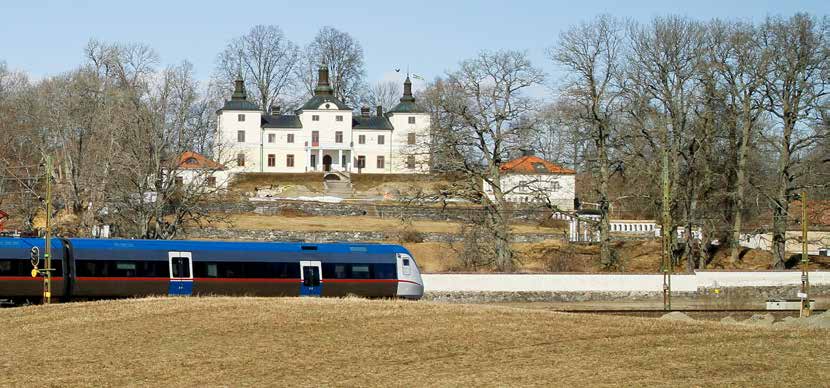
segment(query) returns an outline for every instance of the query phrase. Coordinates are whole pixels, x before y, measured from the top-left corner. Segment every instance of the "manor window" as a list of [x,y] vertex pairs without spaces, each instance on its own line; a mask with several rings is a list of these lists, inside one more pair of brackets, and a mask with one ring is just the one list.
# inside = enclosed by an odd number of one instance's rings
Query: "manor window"
[[408,116],[408,123],[411,124],[415,124],[415,118],[414,116],[410,116],[409,118]]
[[383,169],[385,165],[385,160],[384,156],[378,156],[377,159],[377,168],[379,169]]
[[276,139],[276,134],[268,134],[268,143],[275,143]]
[[377,143],[378,145],[382,145],[385,144],[385,139],[384,135],[378,135],[377,139]]
[[361,168],[365,168],[366,163],[366,159],[364,155],[359,155],[357,161],[357,167],[363,169]]
[[409,132],[407,138],[407,144],[412,145],[416,144],[416,134],[413,132]]
[[268,167],[275,167],[276,154],[268,154],[268,158],[267,163],[268,163]]
[[237,133],[237,140],[240,144],[241,143],[245,142],[245,131],[243,130],[239,130]]
[[294,135],[293,133],[289,133],[288,135],[287,133],[287,143],[294,143]]
[[243,153],[241,153],[237,155],[237,165],[240,167],[244,167],[245,165],[245,154]]
[[292,154],[288,154],[286,157],[286,163],[287,167],[294,167],[294,155]]
[[414,169],[415,167],[415,156],[411,155],[410,154],[407,158],[406,164],[408,169]]
[[244,122],[245,120],[245,114],[238,114],[238,121],[240,122]]
[[312,121],[319,121],[320,118],[319,115],[312,115]]
[[335,142],[338,143],[342,143],[343,141],[343,132],[341,131],[336,131],[335,134]]
[[336,117],[336,121],[338,122],[342,122],[343,120],[343,116],[341,115],[337,115]]
[[358,143],[360,144],[364,144],[366,143],[366,139],[365,135],[359,135],[358,139]]

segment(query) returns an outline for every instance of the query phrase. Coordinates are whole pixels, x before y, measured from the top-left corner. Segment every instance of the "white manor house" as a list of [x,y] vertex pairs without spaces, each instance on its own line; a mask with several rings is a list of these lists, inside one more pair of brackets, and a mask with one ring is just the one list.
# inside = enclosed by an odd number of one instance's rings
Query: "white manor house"
[[428,172],[429,158],[425,145],[429,143],[430,115],[416,105],[408,75],[404,84],[404,92],[399,103],[387,113],[378,106],[375,114],[369,114],[369,108],[361,108],[361,115],[354,115],[352,109],[334,96],[328,77],[328,69],[324,66],[319,69],[318,83],[311,98],[292,114],[282,114],[278,107],[272,107],[267,115],[255,104],[248,101],[243,81],[237,79],[232,97],[218,112],[218,131],[225,159],[230,159],[228,173],[248,172],[298,173],[313,172],[330,172],[388,174]]

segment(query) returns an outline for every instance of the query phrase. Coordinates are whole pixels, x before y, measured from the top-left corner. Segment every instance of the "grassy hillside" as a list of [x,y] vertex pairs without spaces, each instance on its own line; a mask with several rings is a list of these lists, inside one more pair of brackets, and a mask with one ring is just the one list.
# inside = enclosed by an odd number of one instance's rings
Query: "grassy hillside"
[[41,306],[0,310],[0,366],[0,385],[30,386],[101,385],[260,385],[417,386],[540,385],[553,386],[640,385],[687,386],[822,386],[830,376],[830,358],[826,357],[830,337],[826,331],[793,329],[781,330],[706,322],[687,323],[626,317],[575,315],[517,308],[396,301],[369,301],[357,299],[165,298]]

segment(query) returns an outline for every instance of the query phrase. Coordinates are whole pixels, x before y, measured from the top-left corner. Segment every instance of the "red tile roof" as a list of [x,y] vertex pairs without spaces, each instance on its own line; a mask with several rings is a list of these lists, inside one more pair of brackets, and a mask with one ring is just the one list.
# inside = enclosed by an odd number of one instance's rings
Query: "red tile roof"
[[562,167],[550,162],[535,156],[524,156],[504,163],[500,166],[500,170],[505,173],[534,174],[574,174],[577,173],[573,170]]
[[198,153],[190,151],[187,151],[182,153],[179,159],[179,169],[188,170],[204,169],[217,170],[225,170],[225,166],[221,164],[211,160],[204,156]]

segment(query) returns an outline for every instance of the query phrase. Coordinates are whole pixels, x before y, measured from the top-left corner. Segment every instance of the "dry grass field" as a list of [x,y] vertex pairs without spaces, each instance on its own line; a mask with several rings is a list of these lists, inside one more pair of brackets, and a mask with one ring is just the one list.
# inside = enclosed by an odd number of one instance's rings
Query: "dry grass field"
[[163,298],[26,307],[0,310],[0,386],[34,386],[174,385],[179,386],[560,386],[825,386],[830,378],[830,332],[818,330],[770,329],[706,322],[687,323],[652,319],[568,314],[508,307],[351,299]]
[[[397,218],[381,219],[376,217],[360,216],[312,216],[294,217],[240,214],[228,216],[228,221],[232,227],[240,229],[270,230],[313,231],[389,231],[402,228],[404,224]],[[461,224],[457,222],[414,220],[411,225],[413,229],[420,232],[449,233],[457,233]],[[546,227],[529,224],[515,224],[511,229],[516,233],[547,233],[561,235],[563,229]]]

